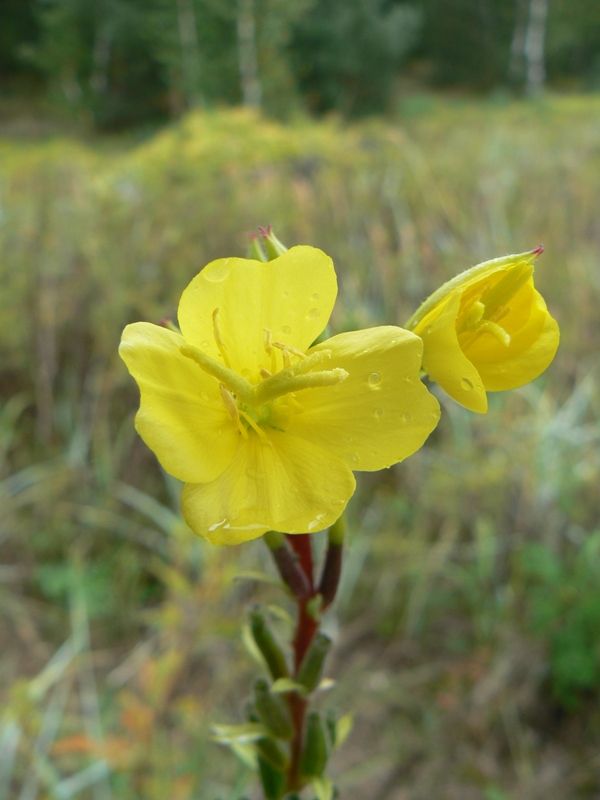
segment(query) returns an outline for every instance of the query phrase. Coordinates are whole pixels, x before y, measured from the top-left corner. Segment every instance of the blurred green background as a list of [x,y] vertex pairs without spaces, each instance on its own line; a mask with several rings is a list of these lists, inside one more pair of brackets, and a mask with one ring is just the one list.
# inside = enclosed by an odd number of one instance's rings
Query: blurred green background
[[412,0],[403,4],[378,0],[96,0],[4,0],[0,10],[0,388],[0,648],[0,799],[236,800],[253,796],[253,777],[210,739],[210,723],[237,721],[254,669],[238,635],[243,610],[250,602],[280,602],[276,588],[236,576],[244,570],[271,570],[261,541],[232,549],[210,548],[187,531],[178,514],[178,489],[133,432],[138,392],[115,353],[124,323],[173,316],[181,289],[214,256],[245,254],[250,230],[270,222],[285,243],[315,243],[335,258],[341,286],[334,329],[402,322],[431,289],[477,261],[545,244],[536,281],[561,326],[563,343],[545,376],[520,391],[494,396],[488,416],[473,416],[442,396],[443,420],[421,453],[389,471],[362,475],[349,512],[351,532],[341,596],[327,623],[337,639],[329,673],[340,679],[323,702],[355,713],[355,728],[333,765],[344,800],[561,800],[600,797],[600,456],[599,323],[600,77],[600,6],[592,0]]

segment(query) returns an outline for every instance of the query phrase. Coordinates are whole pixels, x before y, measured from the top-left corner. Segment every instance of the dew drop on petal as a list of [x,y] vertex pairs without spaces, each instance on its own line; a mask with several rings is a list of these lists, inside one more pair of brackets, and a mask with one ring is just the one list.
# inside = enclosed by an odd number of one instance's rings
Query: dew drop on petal
[[360,460],[358,454],[356,453],[352,453],[351,457],[351,461],[356,464],[357,462],[358,464]]
[[320,312],[318,308],[314,307],[315,308],[310,309],[307,315],[308,319],[316,319],[320,316]]
[[210,270],[204,270],[202,274],[205,280],[209,282],[216,283],[222,282],[231,274],[231,270],[228,258],[222,262],[211,267]]
[[384,412],[385,411],[381,408],[375,408],[373,414],[374,418],[379,421],[383,416]]
[[474,385],[473,385],[472,381],[465,377],[464,376],[461,380],[461,384],[462,388],[466,391],[470,391],[474,389]]
[[282,326],[282,332],[285,334],[290,334],[291,332],[291,328],[289,325],[286,325]]
[[368,384],[371,389],[375,389],[379,388],[382,380],[381,374],[378,372],[373,372],[369,374],[367,381]]
[[317,302],[319,299],[319,294],[316,292],[311,295],[311,299],[313,302]]
[[409,412],[405,412],[403,413],[402,413],[400,418],[401,420],[404,424],[408,424],[412,420],[412,416]]

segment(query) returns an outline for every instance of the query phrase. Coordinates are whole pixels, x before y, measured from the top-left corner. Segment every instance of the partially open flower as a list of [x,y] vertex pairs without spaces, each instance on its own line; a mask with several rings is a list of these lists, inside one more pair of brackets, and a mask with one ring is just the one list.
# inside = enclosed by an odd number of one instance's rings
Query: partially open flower
[[534,259],[543,252],[541,247],[532,251],[491,260],[467,270],[445,284],[428,298],[408,321],[406,327],[422,338],[424,345],[423,370],[460,404],[475,412],[486,413],[488,405],[486,392],[508,390],[524,385],[540,375],[552,361],[559,343],[559,327],[547,309],[545,301],[533,285]]
[[215,543],[233,544],[257,537],[269,530],[291,533],[315,532],[332,524],[342,513],[356,486],[352,470],[377,470],[402,460],[420,448],[439,420],[439,405],[420,380],[423,342],[411,332],[391,326],[344,333],[312,346],[327,324],[338,290],[331,258],[315,248],[300,245],[269,261],[234,258],[216,260],[204,268],[183,292],[177,312],[181,333],[142,321],[125,327],[119,352],[142,392],[136,426],[140,435],[157,456],[166,471],[185,482],[182,498],[183,513],[192,530]]

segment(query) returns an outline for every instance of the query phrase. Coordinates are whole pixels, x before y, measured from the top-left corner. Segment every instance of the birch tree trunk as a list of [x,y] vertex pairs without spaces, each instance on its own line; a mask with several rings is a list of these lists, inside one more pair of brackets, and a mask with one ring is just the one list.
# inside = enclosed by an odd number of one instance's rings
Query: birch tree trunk
[[254,0],[238,0],[237,15],[238,56],[243,105],[260,108],[262,99],[262,90],[258,72],[258,65]]
[[181,64],[186,106],[192,107],[201,103],[202,98],[199,86],[200,70],[200,50],[198,38],[196,17],[193,0],[177,0],[177,20],[181,52]]
[[524,61],[525,39],[528,15],[528,5],[527,0],[515,0],[515,20],[511,42],[510,53],[510,57],[508,67],[508,75],[510,82],[516,86],[522,86],[524,75]]
[[549,0],[530,0],[528,25],[525,37],[524,50],[526,73],[526,79],[525,86],[527,94],[532,95],[539,94],[544,88],[546,76],[545,63],[545,40],[548,6]]

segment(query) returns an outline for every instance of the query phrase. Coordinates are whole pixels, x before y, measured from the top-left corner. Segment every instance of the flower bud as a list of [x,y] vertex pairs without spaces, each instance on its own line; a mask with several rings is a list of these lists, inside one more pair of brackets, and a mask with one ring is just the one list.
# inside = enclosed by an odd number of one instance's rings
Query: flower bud
[[289,673],[284,653],[268,626],[266,619],[260,609],[257,607],[250,612],[250,630],[253,638],[265,661],[269,671],[274,680],[283,677],[288,677]]
[[323,673],[324,663],[332,643],[331,639],[323,633],[317,633],[304,656],[297,674],[297,681],[303,685],[310,692],[314,690],[320,682]]
[[258,679],[255,685],[255,703],[256,711],[260,721],[264,724],[266,728],[279,738],[288,739],[293,735],[293,728],[290,717],[288,706],[281,696],[276,695],[270,692],[268,684],[264,679]]

